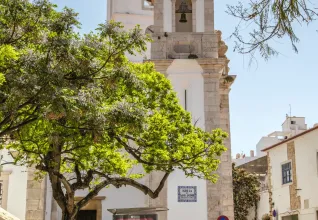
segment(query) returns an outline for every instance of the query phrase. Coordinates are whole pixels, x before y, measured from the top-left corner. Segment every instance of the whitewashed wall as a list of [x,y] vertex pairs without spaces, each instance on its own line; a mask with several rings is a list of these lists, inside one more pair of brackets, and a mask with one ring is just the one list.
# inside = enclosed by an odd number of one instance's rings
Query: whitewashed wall
[[[6,210],[15,216],[23,220],[25,219],[26,201],[27,176],[26,168],[18,166],[10,165],[4,165],[2,171],[7,172],[11,172],[11,174],[9,174],[8,185],[7,209]],[[1,153],[3,156],[2,163],[13,161],[12,157],[9,155],[7,150],[2,150]]]
[[[287,155],[287,143],[282,144],[274,148],[269,151],[270,160],[270,164],[272,168],[272,187],[274,207],[279,213],[279,220],[284,216],[289,215],[293,212],[299,214],[299,220],[317,220],[318,200],[318,190],[316,186],[318,185],[318,130],[314,130],[293,140],[295,145],[296,173],[292,173],[293,177],[297,175],[297,196],[300,196],[301,200],[301,209],[296,212],[290,208],[290,201],[289,184],[282,184],[282,174],[281,165],[286,162],[288,162]],[[265,201],[260,207],[259,214],[267,210],[268,204],[266,204],[266,200],[268,201],[267,195],[263,195],[260,199]],[[308,200],[309,207],[305,208],[305,200]]]
[[262,152],[262,150],[279,142],[281,141],[278,138],[274,137],[262,137],[259,141],[256,146],[256,155],[259,157],[265,156],[266,154],[266,152]]
[[184,107],[185,101],[185,90],[187,90],[187,110],[192,114],[193,122],[198,121],[197,126],[204,128],[204,93],[203,88],[204,90],[204,80],[202,75],[203,71],[199,64],[198,64],[196,60],[188,59],[175,59],[172,63],[167,70],[168,78],[171,82],[175,91],[176,91],[181,105]]
[[[207,210],[206,181],[193,178],[186,178],[184,174],[180,171],[176,171],[168,178],[168,205],[169,209],[168,214],[168,219],[173,220],[177,219],[188,220],[198,219],[203,220],[207,220]],[[202,75],[203,70],[198,64],[196,60],[185,59],[187,60],[178,59],[173,61],[173,62],[167,70],[168,77],[171,81],[175,91],[176,91],[181,105],[185,106],[185,90],[187,90],[187,109],[192,115],[194,121],[198,120],[197,126],[204,128],[204,83]],[[185,202],[178,202],[178,186],[197,186],[197,202],[183,203]]]
[[272,194],[273,201],[275,204],[274,209],[278,209],[280,213],[284,213],[290,210],[290,203],[289,184],[282,184],[282,174],[281,165],[284,163],[288,162],[287,153],[287,144],[284,144],[280,146],[272,149],[269,153],[270,159],[270,166],[272,166],[271,172],[272,174],[271,180],[272,186],[272,190],[273,196]]
[[108,15],[108,19],[111,18],[112,15],[116,13],[119,14],[129,14],[144,15],[148,15],[152,16],[153,15],[153,11],[151,10],[144,10],[142,6],[142,1],[140,0],[108,0],[108,4],[110,15]]
[[286,118],[286,119],[282,125],[282,130],[285,131],[291,131],[291,129],[295,129],[295,124],[291,124],[291,121],[295,121],[296,125],[298,125],[299,130],[305,130],[307,129],[307,125],[305,123],[305,117],[288,117],[290,118]]
[[[295,140],[295,148],[297,180],[298,195],[301,197],[301,216],[300,220],[317,220],[317,216],[316,212],[318,209],[318,188],[314,186],[318,186],[318,139],[318,130],[315,130],[307,134],[296,139]],[[309,200],[309,208],[305,210],[304,203],[305,200]]]
[[[169,207],[168,216],[168,220],[175,220],[179,219],[186,220],[196,220],[194,219],[203,220],[207,220],[207,211],[206,180],[199,180],[196,178],[186,178],[182,171],[176,171],[171,174],[168,180],[168,209]],[[178,186],[196,186],[197,190],[197,202],[178,202]]]
[[[270,210],[269,209],[269,195],[268,191],[262,191],[264,192],[260,192],[260,199],[258,203],[257,216],[257,220],[261,220],[263,215],[266,214],[268,214]],[[252,207],[249,212],[249,214],[247,218],[247,220],[255,220],[255,207]]]
[[264,191],[260,193],[260,200],[258,204],[258,213],[257,218],[261,220],[261,219],[264,214],[268,214],[270,210],[269,207],[269,195],[268,191]]

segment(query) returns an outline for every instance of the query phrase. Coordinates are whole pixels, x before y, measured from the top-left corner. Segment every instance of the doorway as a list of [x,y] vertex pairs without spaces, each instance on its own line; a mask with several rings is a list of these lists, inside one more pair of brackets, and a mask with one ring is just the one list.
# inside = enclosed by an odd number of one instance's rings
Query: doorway
[[291,216],[286,216],[282,217],[282,220],[298,220],[298,215],[289,215]]
[[96,220],[97,218],[97,210],[80,210],[78,216],[77,215],[77,220]]

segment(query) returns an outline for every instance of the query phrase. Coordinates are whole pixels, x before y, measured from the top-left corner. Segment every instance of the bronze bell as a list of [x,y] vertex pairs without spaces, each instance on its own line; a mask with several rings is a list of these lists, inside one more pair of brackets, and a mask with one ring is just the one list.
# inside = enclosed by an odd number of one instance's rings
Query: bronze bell
[[182,12],[181,17],[179,21],[181,23],[186,23],[187,21],[186,15],[187,14],[183,13]]

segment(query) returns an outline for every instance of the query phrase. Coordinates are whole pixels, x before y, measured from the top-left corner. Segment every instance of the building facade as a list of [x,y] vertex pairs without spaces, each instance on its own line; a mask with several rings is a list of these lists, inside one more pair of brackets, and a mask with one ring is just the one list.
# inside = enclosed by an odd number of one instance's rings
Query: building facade
[[[291,117],[287,116],[282,126],[282,131],[275,131],[265,137],[261,138],[257,146],[258,157],[253,160],[244,163],[240,163],[238,167],[243,168],[252,173],[259,174],[264,177],[260,178],[262,185],[260,192],[260,199],[257,209],[257,216],[260,220],[264,214],[269,214],[273,219],[280,220],[318,220],[318,192],[314,186],[318,183],[318,127],[316,123],[312,129],[307,129],[304,117]],[[248,219],[253,220],[255,216],[255,206],[250,211]]]
[[318,191],[315,186],[318,182],[318,127],[314,127],[299,134],[289,138],[279,143],[263,149],[263,151],[267,153],[269,182],[268,188],[269,194],[269,209],[271,213],[275,212],[279,220],[318,220]]

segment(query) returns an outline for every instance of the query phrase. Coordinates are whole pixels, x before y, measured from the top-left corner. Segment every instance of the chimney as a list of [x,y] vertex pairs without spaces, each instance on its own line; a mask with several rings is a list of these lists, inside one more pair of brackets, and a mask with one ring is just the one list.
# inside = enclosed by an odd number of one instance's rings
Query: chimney
[[236,155],[236,159],[240,159],[240,154],[238,152]]
[[250,157],[254,157],[254,150],[251,150],[250,153]]

